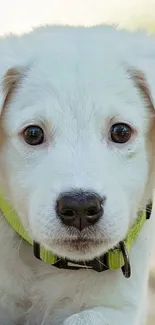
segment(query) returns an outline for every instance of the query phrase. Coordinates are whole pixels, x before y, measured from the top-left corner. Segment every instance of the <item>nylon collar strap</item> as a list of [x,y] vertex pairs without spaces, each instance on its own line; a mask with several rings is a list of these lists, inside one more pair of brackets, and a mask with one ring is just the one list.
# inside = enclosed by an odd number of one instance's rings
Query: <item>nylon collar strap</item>
[[[24,229],[15,211],[13,211],[10,205],[6,199],[5,201],[5,199],[1,193],[0,194],[0,209],[2,212],[5,218],[8,223],[12,228],[16,232],[25,240],[30,244],[33,245],[33,241],[28,235]],[[123,252],[123,247],[122,249],[120,245],[119,246],[114,249],[113,249],[108,252],[102,257],[101,256],[101,261],[105,261],[104,257],[106,256],[106,265],[105,269],[116,270],[124,267],[125,260],[125,256]],[[127,254],[131,251],[130,250],[134,241],[135,241],[139,234],[146,220],[147,218],[148,220],[148,215],[146,211],[142,211],[144,212],[140,212],[136,222],[132,228],[129,231],[125,240],[123,241],[124,245],[124,249],[126,250]],[[40,248],[39,246],[40,252],[39,251],[40,257],[40,259],[45,262],[45,263],[54,265],[58,267],[64,267],[59,265],[59,261],[58,257],[52,254],[52,252],[46,250],[42,247]],[[84,265],[88,266],[90,262],[83,264]],[[65,267],[68,268],[70,267]]]

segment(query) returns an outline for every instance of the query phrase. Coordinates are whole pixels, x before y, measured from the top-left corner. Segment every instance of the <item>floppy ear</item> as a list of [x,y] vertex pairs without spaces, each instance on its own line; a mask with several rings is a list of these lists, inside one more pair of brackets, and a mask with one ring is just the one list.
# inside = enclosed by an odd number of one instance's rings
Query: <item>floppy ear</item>
[[3,113],[4,108],[7,106],[17,88],[18,87],[21,80],[23,69],[19,68],[11,68],[9,69],[8,69],[3,78],[2,83],[2,97],[1,101],[2,101],[1,109],[1,113]]
[[155,114],[155,107],[154,105],[152,96],[149,83],[146,78],[144,73],[137,69],[132,68],[128,69],[129,76],[131,77],[134,84],[137,89],[142,97],[146,106],[153,115]]
[[148,148],[150,151],[150,157],[153,156],[155,156],[155,107],[153,98],[152,93],[154,88],[155,90],[155,79],[154,81],[154,85],[152,84],[150,84],[145,75],[143,71],[133,68],[128,69],[128,71],[129,74],[132,79],[133,83],[139,92],[139,93],[143,100],[145,105],[148,109],[148,113],[150,114],[150,128],[148,131],[148,138],[147,136],[148,144]]
[[23,75],[23,69],[21,68],[11,68],[9,69],[8,69],[2,78],[2,80],[0,90],[0,143],[2,143],[3,135],[3,128],[2,124],[3,118],[2,118],[7,107],[10,101],[21,81],[21,79]]

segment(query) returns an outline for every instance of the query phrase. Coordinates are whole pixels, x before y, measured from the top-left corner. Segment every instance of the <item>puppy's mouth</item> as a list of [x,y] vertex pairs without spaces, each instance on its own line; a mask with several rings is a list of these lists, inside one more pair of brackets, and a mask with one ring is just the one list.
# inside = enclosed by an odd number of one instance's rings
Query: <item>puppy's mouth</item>
[[61,228],[59,232],[55,232],[53,236],[49,234],[46,236],[42,236],[42,240],[37,240],[37,237],[35,237],[35,241],[39,243],[43,247],[47,250],[52,252],[56,256],[70,259],[74,260],[82,260],[91,259],[104,253],[109,249],[111,249],[113,245],[107,233],[102,231],[96,227],[85,228],[81,232],[74,228],[68,227],[70,228]]
[[57,255],[61,257],[64,257],[73,260],[89,260],[96,257],[101,255],[106,252],[108,247],[109,248],[111,248],[111,244],[110,247],[109,247],[100,239],[82,238],[78,237],[80,238],[64,238],[61,240],[59,239],[53,242],[51,246],[51,250]]
[[88,239],[79,238],[70,240],[67,239],[62,241],[64,242],[60,244],[62,245],[69,249],[70,250],[74,250],[79,252],[82,251],[90,250],[93,247],[98,247],[102,244],[104,243],[100,240],[94,240]]

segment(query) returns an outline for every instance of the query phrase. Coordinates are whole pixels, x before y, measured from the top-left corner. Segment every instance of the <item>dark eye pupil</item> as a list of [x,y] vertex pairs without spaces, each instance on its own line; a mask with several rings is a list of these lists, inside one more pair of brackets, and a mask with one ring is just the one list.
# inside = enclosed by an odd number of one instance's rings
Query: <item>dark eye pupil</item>
[[131,135],[131,129],[127,124],[119,123],[118,124],[114,124],[111,128],[111,140],[116,143],[124,143],[128,141],[130,139]]
[[38,145],[42,143],[43,143],[44,139],[44,133],[42,129],[40,127],[36,126],[30,126],[26,128],[23,133],[24,138],[25,142],[26,142],[30,145]]

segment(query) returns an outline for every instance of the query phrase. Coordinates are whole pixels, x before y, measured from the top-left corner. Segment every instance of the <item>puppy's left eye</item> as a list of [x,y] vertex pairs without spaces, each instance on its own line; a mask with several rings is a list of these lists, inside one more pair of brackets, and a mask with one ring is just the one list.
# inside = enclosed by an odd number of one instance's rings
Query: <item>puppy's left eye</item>
[[124,143],[128,142],[131,137],[132,133],[132,131],[130,127],[130,126],[124,123],[119,123],[112,125],[112,126],[110,130],[110,135],[111,141],[112,141],[116,143]]
[[32,146],[41,145],[44,141],[45,139],[44,132],[41,127],[33,125],[29,126],[23,131],[23,137],[26,143]]

